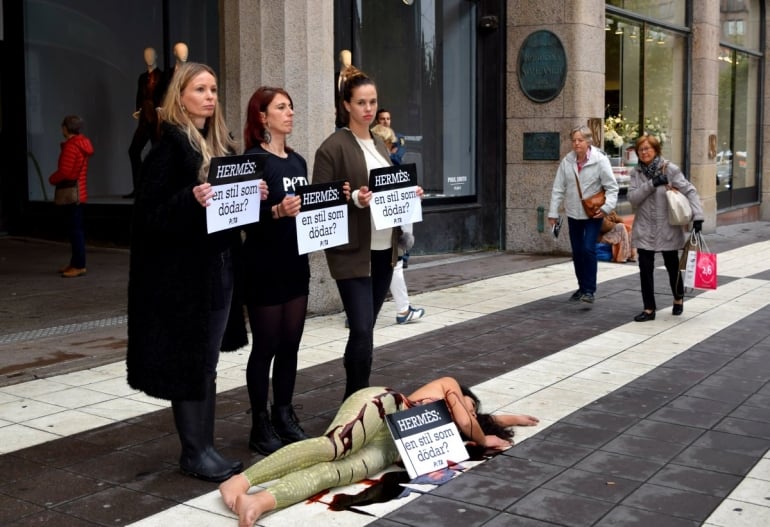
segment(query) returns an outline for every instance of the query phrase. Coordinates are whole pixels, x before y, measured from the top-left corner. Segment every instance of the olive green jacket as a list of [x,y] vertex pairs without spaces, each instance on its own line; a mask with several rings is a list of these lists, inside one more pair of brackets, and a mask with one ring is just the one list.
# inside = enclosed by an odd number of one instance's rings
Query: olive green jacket
[[[364,155],[352,132],[344,127],[327,138],[315,153],[312,183],[323,183],[342,180],[350,183],[351,193],[363,186],[368,186],[369,177]],[[370,252],[371,248],[371,214],[369,208],[358,208],[351,198],[348,203],[348,232],[349,240],[347,244],[324,250],[332,277],[336,280],[371,276]],[[374,137],[375,145],[379,153],[389,162],[390,156],[384,143],[379,137]],[[400,229],[393,229],[391,244],[393,250],[392,265],[397,262],[397,244]]]

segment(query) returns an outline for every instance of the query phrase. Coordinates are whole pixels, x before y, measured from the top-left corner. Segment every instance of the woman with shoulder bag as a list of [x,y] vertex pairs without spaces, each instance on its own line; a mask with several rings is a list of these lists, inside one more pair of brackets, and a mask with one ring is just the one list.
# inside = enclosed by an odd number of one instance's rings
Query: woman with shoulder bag
[[684,176],[680,168],[661,157],[661,144],[657,137],[645,133],[636,140],[635,149],[640,163],[631,172],[628,194],[628,198],[635,210],[632,234],[632,242],[637,251],[639,264],[641,288],[644,307],[643,311],[633,319],[638,322],[655,320],[656,308],[654,285],[655,252],[662,253],[674,299],[672,311],[672,315],[682,315],[683,309],[684,289],[679,270],[679,251],[685,243],[685,227],[669,224],[668,203],[666,193],[668,186],[673,187],[688,199],[693,215],[693,231],[700,232],[703,222],[703,211],[696,189]]
[[[573,150],[564,157],[560,164],[554,180],[548,218],[551,228],[555,225],[559,216],[559,208],[563,203],[568,219],[569,233],[574,268],[578,283],[578,290],[572,294],[569,300],[593,303],[595,298],[597,270],[596,245],[604,217],[615,208],[619,188],[613,174],[609,160],[601,151],[592,146],[592,131],[585,125],[574,128],[570,133]],[[605,199],[601,207],[589,216],[583,203],[603,192]]]
[[[69,264],[58,270],[62,277],[68,278],[81,276],[86,274],[86,256],[83,206],[87,201],[87,176],[89,159],[94,153],[94,148],[90,140],[80,132],[84,122],[79,116],[69,115],[64,118],[61,125],[62,133],[65,139],[61,146],[61,152],[59,157],[57,170],[49,178],[49,183],[57,187],[56,204],[66,209],[69,222],[69,235],[71,247],[71,258]],[[64,194],[64,199],[60,199],[59,193]]]

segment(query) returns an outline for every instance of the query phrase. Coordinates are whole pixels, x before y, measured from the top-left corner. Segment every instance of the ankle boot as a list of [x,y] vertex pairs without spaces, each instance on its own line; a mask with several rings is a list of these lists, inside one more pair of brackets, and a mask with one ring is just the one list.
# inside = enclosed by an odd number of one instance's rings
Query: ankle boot
[[357,391],[363,388],[369,387],[369,379],[371,370],[372,358],[361,360],[351,360],[345,359],[344,364],[346,372],[346,387],[343,401]]
[[271,420],[275,431],[280,438],[283,444],[287,444],[303,440],[309,438],[299,424],[298,419],[292,405],[283,405],[279,406],[273,405],[271,408]]
[[204,421],[206,412],[205,407],[207,401],[189,400],[182,401],[172,401],[174,419],[182,447],[182,451],[179,462],[181,471],[185,474],[207,481],[222,482],[241,470],[234,470],[232,463],[225,461],[213,447],[211,437],[206,435],[207,427]]
[[234,474],[240,473],[244,468],[242,462],[238,460],[226,459],[221,454],[214,446],[214,427],[216,416],[216,382],[214,377],[210,377],[207,381],[205,394],[204,407],[204,436],[207,440],[207,445],[206,450],[210,457],[222,465],[229,465]]
[[276,433],[271,423],[270,419],[266,410],[255,411],[252,408],[252,428],[249,443],[249,447],[261,454],[268,455],[276,451],[281,448],[283,444],[280,438]]

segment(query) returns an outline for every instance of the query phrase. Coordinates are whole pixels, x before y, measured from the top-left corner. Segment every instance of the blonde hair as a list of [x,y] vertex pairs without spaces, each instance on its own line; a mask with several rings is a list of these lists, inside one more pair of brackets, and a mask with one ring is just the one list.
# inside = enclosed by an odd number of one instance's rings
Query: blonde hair
[[201,183],[206,181],[211,158],[236,153],[236,144],[225,123],[221,106],[217,101],[212,116],[206,119],[208,132],[205,138],[196,127],[183,107],[181,100],[182,93],[191,81],[201,73],[210,73],[216,81],[216,75],[210,67],[204,64],[192,62],[188,62],[181,65],[174,73],[163,102],[160,116],[162,120],[179,128],[184,132],[193,148],[200,153],[203,159],[199,171],[198,179]]
[[394,144],[396,140],[396,136],[392,128],[382,125],[378,124],[371,128],[371,132],[375,135],[383,139],[383,140],[389,147]]

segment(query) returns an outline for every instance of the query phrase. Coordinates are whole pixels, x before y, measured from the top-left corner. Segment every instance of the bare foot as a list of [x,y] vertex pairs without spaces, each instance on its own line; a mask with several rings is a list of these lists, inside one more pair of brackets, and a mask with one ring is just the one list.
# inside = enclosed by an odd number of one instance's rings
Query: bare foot
[[229,509],[237,514],[236,507],[236,498],[241,495],[246,494],[250,487],[250,484],[246,477],[242,474],[237,474],[220,484],[219,489],[221,495],[224,502]]
[[241,494],[236,499],[236,511],[239,517],[239,527],[253,527],[254,523],[266,512],[275,509],[276,505],[275,498],[268,492],[261,491],[254,494]]

